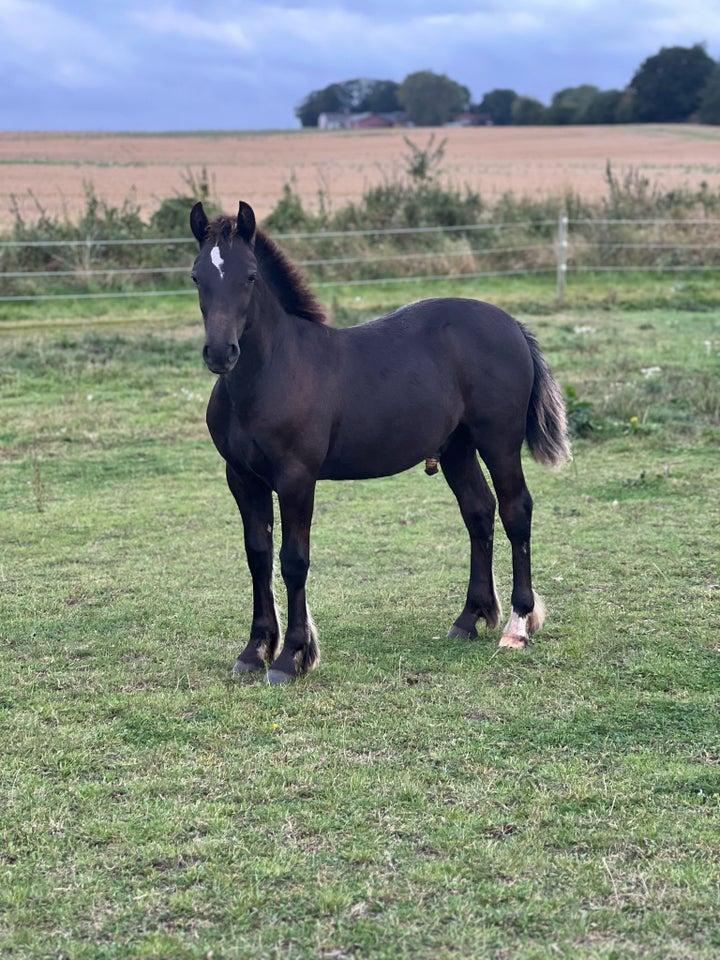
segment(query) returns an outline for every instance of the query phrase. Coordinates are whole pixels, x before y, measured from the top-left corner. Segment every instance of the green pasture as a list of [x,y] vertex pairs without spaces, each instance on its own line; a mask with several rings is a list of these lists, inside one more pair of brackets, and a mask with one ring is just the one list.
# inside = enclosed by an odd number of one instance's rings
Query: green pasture
[[[536,317],[555,316],[562,310],[574,316],[576,312],[592,312],[608,330],[623,311],[674,311],[680,315],[718,310],[720,306],[720,287],[717,270],[676,272],[640,270],[633,272],[570,272],[566,278],[562,302],[558,304],[556,278],[552,272],[533,274],[408,281],[373,284],[329,283],[314,286],[320,297],[327,305],[336,326],[345,326],[371,319],[408,302],[426,297],[447,296],[471,297],[500,304],[509,312],[533,324]],[[55,331],[130,327],[148,331],[166,327],[198,326],[197,296],[190,280],[190,262],[188,258],[187,272],[178,276],[174,283],[177,289],[187,289],[183,294],[161,293],[114,298],[101,295],[94,297],[0,302],[0,332],[25,336],[44,330]]]
[[[469,559],[466,533],[443,477],[426,477],[420,466],[394,479],[318,485],[309,599],[320,631],[322,663],[309,677],[281,689],[229,676],[249,624],[250,596],[238,516],[204,425],[204,406],[214,379],[202,368],[197,310],[189,298],[119,316],[101,309],[4,317],[0,329],[0,647],[0,956],[29,960],[333,958],[544,960],[550,958],[710,960],[720,955],[720,328],[716,313],[660,304],[654,309],[622,309],[615,298],[584,308],[530,310],[532,291],[520,286],[513,309],[535,332],[566,393],[576,437],[573,463],[557,472],[526,462],[534,503],[534,583],[549,607],[546,627],[524,653],[497,650],[498,630],[470,642],[444,638],[463,604]],[[417,295],[407,288],[329,293],[343,322],[352,322]],[[495,573],[505,610],[510,590],[509,548],[498,532]]]

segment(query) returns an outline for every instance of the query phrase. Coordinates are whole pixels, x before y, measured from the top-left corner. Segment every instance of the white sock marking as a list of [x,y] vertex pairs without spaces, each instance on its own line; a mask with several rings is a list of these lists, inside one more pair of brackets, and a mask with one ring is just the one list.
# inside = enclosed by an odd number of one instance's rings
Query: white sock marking
[[509,620],[502,633],[527,640],[528,636],[526,622],[526,617],[521,616],[512,610]]
[[216,244],[211,251],[211,261],[218,271],[222,280],[224,277],[224,272],[222,268],[224,261],[220,253],[219,247]]

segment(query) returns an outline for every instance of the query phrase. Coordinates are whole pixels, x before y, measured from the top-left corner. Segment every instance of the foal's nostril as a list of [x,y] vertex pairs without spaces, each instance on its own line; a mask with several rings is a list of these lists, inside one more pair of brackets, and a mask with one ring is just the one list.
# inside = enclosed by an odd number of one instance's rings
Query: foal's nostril
[[236,344],[227,344],[218,348],[205,344],[202,351],[202,356],[205,364],[212,372],[219,373],[229,372],[236,364],[240,354],[239,346]]

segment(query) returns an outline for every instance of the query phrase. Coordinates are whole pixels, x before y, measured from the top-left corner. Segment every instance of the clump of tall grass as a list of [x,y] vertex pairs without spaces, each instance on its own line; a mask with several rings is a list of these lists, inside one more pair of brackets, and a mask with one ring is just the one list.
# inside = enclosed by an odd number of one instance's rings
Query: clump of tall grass
[[0,273],[4,274],[5,295],[32,295],[38,293],[91,292],[136,289],[138,285],[168,283],[161,272],[173,267],[187,269],[188,248],[179,244],[141,243],[158,239],[188,238],[189,211],[197,199],[202,199],[210,211],[220,211],[212,197],[213,185],[204,168],[198,175],[189,169],[184,176],[185,190],[163,200],[147,221],[143,219],[140,208],[133,195],[118,205],[112,205],[98,197],[92,181],[84,181],[84,207],[78,218],[72,220],[66,212],[51,214],[33,197],[36,217],[23,216],[17,196],[11,197],[12,228],[0,238],[7,244],[0,247]]
[[679,186],[664,190],[634,167],[618,176],[609,161],[604,172],[607,194],[580,214],[569,212],[570,219],[574,221],[570,266],[583,269],[617,267],[621,269],[634,268],[672,269],[720,264],[716,247],[720,239],[720,192],[713,192],[705,181],[697,188]]

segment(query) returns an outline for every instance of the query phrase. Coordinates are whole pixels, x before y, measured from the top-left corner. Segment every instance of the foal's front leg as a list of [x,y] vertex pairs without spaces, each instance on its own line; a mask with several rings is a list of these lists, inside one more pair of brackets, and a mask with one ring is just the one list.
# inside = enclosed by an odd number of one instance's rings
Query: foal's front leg
[[256,672],[265,669],[265,665],[275,658],[279,644],[279,627],[272,587],[273,549],[273,506],[271,489],[252,474],[236,471],[228,464],[226,470],[228,485],[237,503],[243,522],[245,550],[253,586],[253,614],[249,641],[233,667],[233,674]]
[[287,628],[282,649],[279,655],[272,663],[266,677],[267,683],[276,684],[286,682],[308,672],[319,662],[319,652],[316,631],[306,603],[306,583],[310,558],[310,531],[313,511],[315,480],[304,475],[285,479],[277,485],[282,525],[282,544],[280,554],[281,572],[287,590],[288,608]]

